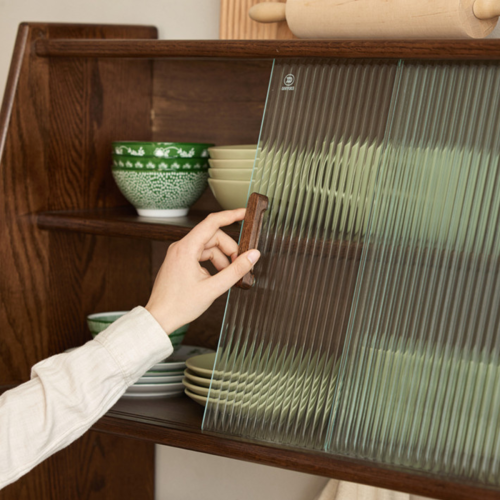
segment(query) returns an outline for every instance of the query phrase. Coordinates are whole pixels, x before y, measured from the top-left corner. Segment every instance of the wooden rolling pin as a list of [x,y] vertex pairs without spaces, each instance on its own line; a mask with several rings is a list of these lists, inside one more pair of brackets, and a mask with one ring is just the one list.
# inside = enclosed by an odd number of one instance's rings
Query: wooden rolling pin
[[286,20],[294,35],[301,38],[355,39],[364,38],[406,39],[417,38],[483,38],[489,35],[495,27],[500,13],[500,0],[287,0],[286,4],[275,2],[265,2],[254,5],[248,13],[252,19],[259,22],[276,22]]

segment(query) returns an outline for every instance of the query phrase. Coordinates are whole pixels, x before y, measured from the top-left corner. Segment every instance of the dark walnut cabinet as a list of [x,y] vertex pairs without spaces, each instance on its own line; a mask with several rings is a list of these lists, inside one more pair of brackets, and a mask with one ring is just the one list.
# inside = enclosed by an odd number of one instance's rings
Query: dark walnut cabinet
[[[189,216],[174,222],[141,220],[119,192],[112,179],[110,143],[114,140],[155,140],[209,142],[228,144],[257,142],[273,57],[300,57],[500,59],[500,44],[496,40],[432,42],[336,41],[158,41],[156,28],[145,26],[22,24],[19,29],[0,117],[0,381],[1,391],[27,380],[33,363],[89,340],[84,316],[92,312],[130,308],[146,302],[166,242],[178,240],[208,213],[219,208],[208,191],[193,208]],[[0,500],[154,499],[154,444],[157,443],[443,499],[500,499],[500,492],[471,484],[455,482],[362,461],[201,433],[203,409],[185,396],[161,400],[120,401],[85,436],[0,492]],[[191,327],[185,343],[216,347],[226,299],[222,298]],[[228,228],[231,235],[238,237],[238,228]]]

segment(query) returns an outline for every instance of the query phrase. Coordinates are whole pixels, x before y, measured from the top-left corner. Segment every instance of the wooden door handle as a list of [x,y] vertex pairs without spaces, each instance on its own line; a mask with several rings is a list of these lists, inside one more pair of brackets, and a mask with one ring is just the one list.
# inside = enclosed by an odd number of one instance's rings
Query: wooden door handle
[[[264,213],[267,210],[269,201],[267,196],[257,193],[252,193],[249,198],[239,246],[238,251],[238,256],[251,249],[257,248],[259,240]],[[237,287],[244,289],[249,289],[255,284],[255,278],[252,270],[236,283]]]

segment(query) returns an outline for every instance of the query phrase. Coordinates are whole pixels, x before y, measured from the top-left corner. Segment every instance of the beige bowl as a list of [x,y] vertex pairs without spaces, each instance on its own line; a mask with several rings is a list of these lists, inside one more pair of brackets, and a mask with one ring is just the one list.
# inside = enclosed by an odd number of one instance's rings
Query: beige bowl
[[208,181],[211,189],[216,199],[224,210],[231,210],[239,208],[246,208],[250,181],[244,181],[224,180],[209,178]]
[[220,169],[253,169],[254,160],[246,159],[210,159],[208,160],[210,167]]
[[257,145],[231,145],[229,146],[220,146],[209,148],[208,149],[210,157],[214,159],[226,159],[230,160],[234,159],[249,160],[254,160],[256,155]]
[[225,169],[209,168],[209,174],[210,178],[224,180],[249,181],[251,180],[252,173],[253,169]]

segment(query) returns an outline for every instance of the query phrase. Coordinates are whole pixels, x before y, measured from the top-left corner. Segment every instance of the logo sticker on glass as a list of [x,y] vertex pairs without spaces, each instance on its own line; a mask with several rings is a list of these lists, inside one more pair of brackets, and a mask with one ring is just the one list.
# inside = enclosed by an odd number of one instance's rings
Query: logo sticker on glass
[[295,87],[294,88],[295,77],[293,74],[289,74],[287,75],[286,75],[283,81],[284,85],[281,90],[292,91],[293,91]]

